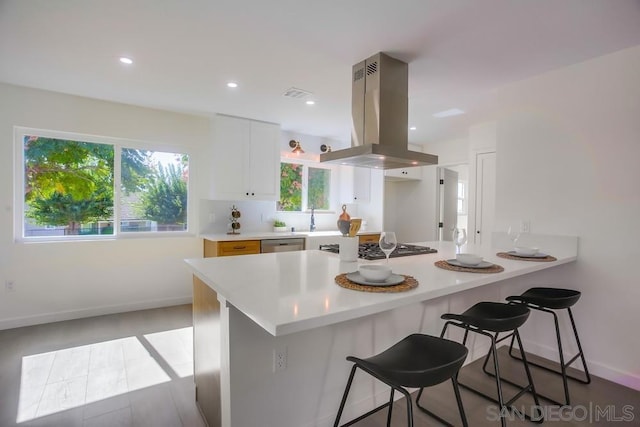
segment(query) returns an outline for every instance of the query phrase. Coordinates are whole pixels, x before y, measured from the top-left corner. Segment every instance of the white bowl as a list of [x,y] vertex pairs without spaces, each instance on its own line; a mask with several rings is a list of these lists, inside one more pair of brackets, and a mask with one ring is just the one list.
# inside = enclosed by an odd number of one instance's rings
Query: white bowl
[[479,256],[474,254],[463,253],[461,254],[457,254],[456,256],[456,260],[461,263],[467,265],[472,265],[474,266],[479,264],[482,262],[483,258]]
[[385,265],[375,264],[367,264],[359,266],[359,272],[366,280],[371,281],[381,282],[385,280],[390,276],[392,272],[391,268]]
[[518,255],[531,256],[536,255],[539,251],[539,249],[534,247],[515,247],[515,251]]

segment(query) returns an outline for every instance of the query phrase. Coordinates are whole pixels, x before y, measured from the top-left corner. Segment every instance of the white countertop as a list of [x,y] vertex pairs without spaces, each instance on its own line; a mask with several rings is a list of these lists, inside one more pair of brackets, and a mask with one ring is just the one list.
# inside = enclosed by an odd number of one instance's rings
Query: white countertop
[[577,237],[554,237],[539,245],[542,251],[558,258],[553,262],[536,262],[504,259],[496,256],[497,249],[484,250],[468,245],[462,251],[480,254],[485,260],[504,266],[504,272],[491,274],[454,272],[434,267],[434,261],[455,258],[455,248],[451,242],[422,242],[417,244],[429,246],[438,250],[437,254],[432,254],[391,258],[390,263],[394,273],[410,275],[418,280],[419,286],[413,290],[397,293],[370,293],[345,289],[337,285],[334,280],[336,275],[357,270],[359,264],[375,261],[340,262],[339,255],[316,250],[185,260],[193,272],[219,294],[219,299],[227,301],[271,334],[277,336],[328,325],[459,292],[491,283],[575,261],[577,257]]
[[[337,230],[332,230],[330,231],[317,231],[311,232],[307,231],[285,232],[248,232],[234,235],[232,234],[228,234],[204,233],[199,236],[205,239],[213,241],[225,241],[248,240],[279,239],[315,237],[334,236],[341,236],[342,234]],[[379,234],[381,231],[360,231],[357,235]]]

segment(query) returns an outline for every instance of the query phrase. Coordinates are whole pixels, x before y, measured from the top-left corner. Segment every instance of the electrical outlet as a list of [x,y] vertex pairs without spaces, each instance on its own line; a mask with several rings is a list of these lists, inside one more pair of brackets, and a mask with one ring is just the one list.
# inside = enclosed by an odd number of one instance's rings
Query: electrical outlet
[[520,230],[523,233],[529,233],[531,228],[531,225],[530,220],[522,220]]
[[15,292],[15,282],[12,280],[6,280],[5,283],[5,291],[8,292]]
[[287,365],[287,348],[283,347],[278,349],[274,349],[273,354],[273,372],[276,372],[285,370]]

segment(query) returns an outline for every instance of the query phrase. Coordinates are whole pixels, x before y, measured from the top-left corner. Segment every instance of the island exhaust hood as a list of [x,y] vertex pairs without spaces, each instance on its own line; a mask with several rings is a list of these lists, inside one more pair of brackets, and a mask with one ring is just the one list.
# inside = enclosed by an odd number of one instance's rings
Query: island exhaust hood
[[353,66],[352,85],[352,121],[351,148],[324,153],[320,155],[320,161],[362,167],[385,169],[393,169],[438,164],[438,156],[408,150],[408,64],[381,52]]

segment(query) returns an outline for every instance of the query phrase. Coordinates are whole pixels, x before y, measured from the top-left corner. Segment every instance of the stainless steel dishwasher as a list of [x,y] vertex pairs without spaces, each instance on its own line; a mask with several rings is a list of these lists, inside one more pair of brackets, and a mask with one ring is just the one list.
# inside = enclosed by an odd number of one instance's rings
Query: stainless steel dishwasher
[[261,241],[261,253],[281,252],[292,251],[304,250],[304,238],[293,238],[289,239],[267,239]]

